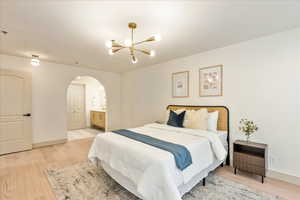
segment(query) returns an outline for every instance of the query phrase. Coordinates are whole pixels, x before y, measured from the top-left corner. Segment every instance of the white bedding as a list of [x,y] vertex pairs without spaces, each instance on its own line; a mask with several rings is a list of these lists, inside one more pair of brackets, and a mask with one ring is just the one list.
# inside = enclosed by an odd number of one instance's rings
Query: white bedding
[[228,132],[226,131],[217,131],[217,133],[222,143],[225,148],[226,150],[228,146],[227,135],[228,137]]
[[181,195],[178,190],[178,186],[186,183],[191,180],[194,176],[212,164],[216,159],[223,161],[226,157],[227,153],[219,137],[216,133],[183,128],[177,128],[162,124],[149,124],[142,127],[130,129],[132,131],[147,135],[163,140],[183,145],[189,150],[192,156],[193,162],[189,167],[182,171],[177,168],[172,154],[166,151],[142,143],[114,133],[107,133],[99,135],[95,138],[89,153],[89,159],[93,161],[97,158],[106,163],[110,167],[129,179],[136,185],[138,193],[142,195],[143,199],[148,200],[181,200]]

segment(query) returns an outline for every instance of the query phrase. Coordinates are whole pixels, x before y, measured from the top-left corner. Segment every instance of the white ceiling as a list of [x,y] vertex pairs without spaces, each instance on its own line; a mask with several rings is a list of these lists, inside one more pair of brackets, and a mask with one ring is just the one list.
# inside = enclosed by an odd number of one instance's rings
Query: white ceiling
[[[154,1],[150,2],[140,1],[106,1],[46,0],[0,0],[0,28],[10,32],[6,35],[0,35],[0,52],[8,54],[29,57],[33,54],[40,55],[41,59],[60,63],[76,65],[79,61],[79,66],[96,68],[105,71],[122,72],[151,65],[173,59],[213,49],[300,26],[300,4],[295,1],[284,0],[280,1],[265,0],[239,1],[220,0],[204,1],[174,1],[170,2]],[[156,33],[161,33],[162,41],[144,45],[143,47],[156,50],[157,54],[154,58],[141,54],[137,54],[139,61],[137,65],[130,62],[128,51],[124,50],[113,56],[109,56],[104,43],[108,40],[113,39],[121,42],[130,37],[130,32],[126,24],[132,21],[139,24],[135,34],[137,40],[145,39]]]

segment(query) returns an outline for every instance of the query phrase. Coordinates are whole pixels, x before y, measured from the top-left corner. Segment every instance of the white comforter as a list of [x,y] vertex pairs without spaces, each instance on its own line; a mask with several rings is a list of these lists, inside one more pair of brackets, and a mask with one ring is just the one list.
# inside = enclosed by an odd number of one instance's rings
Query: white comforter
[[161,124],[149,124],[142,127],[130,129],[129,130],[154,137],[163,140],[186,146],[185,147],[190,151],[193,162],[189,167],[182,171],[177,168],[175,163],[174,156],[168,152],[114,133],[107,133],[98,135],[95,139],[88,155],[89,159],[93,161],[97,158],[119,172],[124,176],[130,179],[137,187],[137,191],[142,195],[144,200],[181,200],[181,196],[178,190],[178,186],[186,183],[190,180],[197,174],[212,164],[215,159],[222,161],[226,158],[227,153],[219,138],[215,133],[191,129],[181,128],[177,128]]

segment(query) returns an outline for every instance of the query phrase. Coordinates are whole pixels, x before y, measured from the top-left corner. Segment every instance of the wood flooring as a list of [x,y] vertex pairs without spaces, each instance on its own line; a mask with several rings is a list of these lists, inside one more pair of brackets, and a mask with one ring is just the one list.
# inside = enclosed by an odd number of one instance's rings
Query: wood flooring
[[[92,142],[94,138],[89,138],[85,139],[71,141],[64,144],[35,149],[34,150],[0,156],[0,200],[55,200],[55,197],[52,191],[45,174],[45,169],[50,168],[59,168],[77,163],[84,162],[87,160],[87,155]],[[259,190],[272,194],[279,195],[282,199],[295,200],[300,200],[300,186],[269,178],[267,178],[265,183],[261,185],[259,177],[257,177],[243,173],[236,175],[232,174],[232,168],[228,167],[216,169],[218,174],[234,181],[242,183]]]

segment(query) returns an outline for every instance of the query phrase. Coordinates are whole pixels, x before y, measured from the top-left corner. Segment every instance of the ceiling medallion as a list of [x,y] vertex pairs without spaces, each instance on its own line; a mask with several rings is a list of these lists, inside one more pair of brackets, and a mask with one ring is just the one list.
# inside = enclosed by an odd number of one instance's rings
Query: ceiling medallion
[[128,48],[130,52],[131,60],[133,64],[137,63],[137,58],[135,54],[136,52],[140,52],[148,55],[152,57],[155,56],[155,51],[153,50],[147,50],[136,48],[137,45],[147,42],[155,41],[159,41],[161,40],[161,36],[159,34],[152,36],[149,38],[145,40],[138,42],[134,42],[134,34],[133,36],[134,31],[137,27],[137,24],[132,22],[128,24],[128,26],[131,30],[131,39],[128,39],[124,41],[124,45],[122,45],[118,43],[113,40],[106,42],[106,45],[109,49],[108,53],[111,55],[115,54],[117,52],[122,49]]

